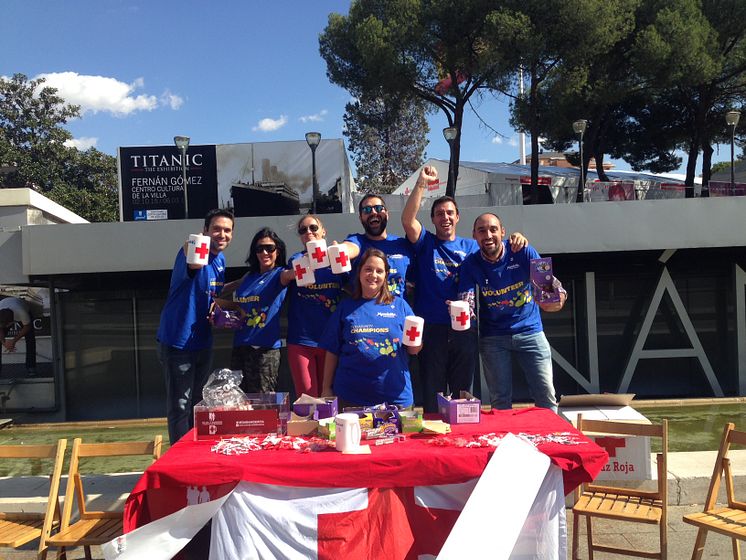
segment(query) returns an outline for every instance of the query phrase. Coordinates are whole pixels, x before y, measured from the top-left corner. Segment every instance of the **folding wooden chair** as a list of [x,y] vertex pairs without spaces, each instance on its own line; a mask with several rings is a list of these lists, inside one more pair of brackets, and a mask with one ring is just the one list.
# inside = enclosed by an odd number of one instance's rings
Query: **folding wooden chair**
[[[91,546],[104,544],[123,533],[123,511],[89,511],[86,507],[87,500],[79,468],[80,458],[149,455],[155,461],[160,457],[161,451],[162,437],[158,434],[153,441],[102,443],[83,443],[79,437],[74,440],[71,457],[69,473],[59,532],[47,540],[48,546],[61,548],[65,558],[65,548],[83,546],[86,560],[91,560]],[[77,521],[71,523],[74,493],[79,515]]]
[[50,478],[50,488],[44,513],[22,512],[17,513],[13,512],[0,513],[0,547],[6,547],[17,548],[39,538],[38,554],[39,558],[45,558],[47,550],[46,539],[50,534],[53,527],[59,525],[60,514],[58,497],[59,487],[67,441],[66,439],[59,439],[57,444],[43,445],[0,445],[0,458],[9,459],[53,459],[53,466]]
[[[587,484],[580,488],[579,497],[573,508],[573,532],[572,559],[578,558],[579,546],[579,522],[581,516],[585,516],[589,559],[592,560],[594,551],[665,560],[667,556],[667,466],[668,432],[667,420],[663,420],[660,424],[642,424],[596,420],[585,420],[578,416],[577,425],[578,430],[588,433],[615,436],[646,436],[660,439],[662,452],[657,455],[657,491],[644,491],[610,485]],[[592,517],[604,519],[658,525],[660,536],[660,551],[646,551],[622,548],[593,543]]]
[[[684,521],[699,528],[692,555],[692,560],[699,560],[702,556],[708,531],[713,531],[732,538],[733,559],[741,560],[739,545],[739,540],[746,540],[746,503],[735,499],[734,483],[728,454],[732,444],[746,445],[746,432],[736,431],[733,423],[727,423],[724,429],[709,488],[703,512],[690,514],[683,517]],[[723,475],[725,479],[727,507],[717,507],[716,503]]]

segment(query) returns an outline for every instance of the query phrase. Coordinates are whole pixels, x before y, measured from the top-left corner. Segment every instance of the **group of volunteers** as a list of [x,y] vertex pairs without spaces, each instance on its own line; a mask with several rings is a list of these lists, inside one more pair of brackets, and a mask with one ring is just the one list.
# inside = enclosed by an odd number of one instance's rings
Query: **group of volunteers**
[[[314,269],[314,282],[304,285],[291,263],[306,255],[304,250],[287,259],[285,244],[275,231],[263,227],[252,239],[246,261],[248,269],[242,278],[225,284],[225,260],[222,252],[232,240],[234,221],[231,211],[216,209],[205,216],[203,234],[210,238],[210,254],[206,265],[187,264],[186,245],[177,254],[157,336],[159,358],[166,375],[168,432],[172,444],[192,428],[192,406],[198,402],[211,368],[212,328],[208,317],[211,305],[238,310],[242,327],[236,330],[230,368],[243,371],[242,389],[247,393],[275,391],[280,365],[280,309],[287,298],[287,355],[296,395],[337,396],[341,407],[390,403],[406,408],[414,404],[408,356],[418,354],[425,412],[436,412],[436,394],[471,390],[479,350],[493,408],[508,409],[512,406],[512,356],[516,358],[526,377],[535,405],[556,410],[550,347],[544,334],[539,310],[558,311],[566,302],[566,293],[555,279],[560,302],[536,303],[532,292],[529,263],[540,255],[519,232],[507,239],[499,216],[488,212],[477,217],[473,227],[473,240],[456,236],[459,212],[455,199],[446,196],[436,199],[429,210],[435,233],[426,230],[416,217],[426,188],[438,180],[435,167],[424,167],[401,215],[405,238],[387,232],[388,211],[382,198],[368,194],[358,204],[359,217],[364,232],[349,235],[338,247],[352,261],[351,271],[337,274],[328,267]],[[297,232],[303,246],[326,238],[323,221],[310,213],[297,222]],[[467,301],[475,318],[478,304],[479,324],[464,330],[451,329],[450,302]],[[404,345],[404,318],[415,315],[425,320],[421,345]]]

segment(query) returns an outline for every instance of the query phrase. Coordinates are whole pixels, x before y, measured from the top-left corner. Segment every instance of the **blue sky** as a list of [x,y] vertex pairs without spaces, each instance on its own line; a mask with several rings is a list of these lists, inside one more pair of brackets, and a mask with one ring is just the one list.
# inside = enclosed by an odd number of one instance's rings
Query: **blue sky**
[[[329,83],[318,49],[318,34],[325,28],[329,12],[348,13],[348,0],[298,0],[198,2],[191,0],[73,0],[67,1],[3,0],[3,31],[0,35],[0,76],[22,73],[32,78],[44,75],[68,101],[82,106],[83,116],[68,124],[79,148],[95,147],[115,156],[117,147],[171,144],[176,133],[190,136],[193,144],[216,144],[303,139],[305,132],[316,129],[325,138],[342,138],[344,106],[351,99],[347,91]],[[462,137],[462,159],[476,161],[515,161],[518,157],[518,136],[509,126],[507,100],[490,98],[475,102],[481,117],[502,135],[497,137],[471,114],[466,116]],[[427,156],[448,159],[448,146],[440,133],[447,123],[441,112],[431,115]],[[715,161],[728,159],[723,149]],[[630,168],[623,162],[616,162],[619,169]]]

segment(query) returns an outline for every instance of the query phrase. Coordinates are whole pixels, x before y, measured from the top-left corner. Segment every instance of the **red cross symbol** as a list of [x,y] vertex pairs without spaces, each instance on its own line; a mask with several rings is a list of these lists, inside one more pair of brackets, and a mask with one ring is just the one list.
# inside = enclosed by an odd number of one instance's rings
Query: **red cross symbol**
[[463,311],[459,315],[455,317],[455,320],[461,324],[461,326],[465,326],[469,319],[469,317],[467,313]]
[[295,275],[298,280],[301,280],[305,274],[308,271],[299,264],[298,263],[295,267]]
[[335,259],[337,263],[338,263],[343,267],[347,266],[348,261],[348,257],[344,251],[339,251],[339,256]]
[[314,252],[311,256],[316,259],[318,263],[321,263],[326,255],[325,251],[321,250],[321,248],[317,246]]
[[203,243],[202,244],[202,245],[198,247],[195,248],[195,253],[199,255],[200,259],[205,259],[209,251],[207,244]]
[[405,333],[411,341],[414,341],[420,334],[415,325],[412,325],[409,330]]
[[604,448],[607,452],[610,458],[616,457],[616,452],[617,448],[622,448],[626,447],[626,438],[606,437],[600,437],[595,439],[595,443],[600,446]]

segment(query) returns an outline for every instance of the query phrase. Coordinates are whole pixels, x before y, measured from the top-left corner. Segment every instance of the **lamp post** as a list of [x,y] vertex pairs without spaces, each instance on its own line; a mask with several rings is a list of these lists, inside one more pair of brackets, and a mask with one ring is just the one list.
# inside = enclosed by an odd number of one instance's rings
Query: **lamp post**
[[731,195],[734,191],[735,177],[734,158],[734,142],[735,130],[740,118],[740,111],[731,110],[726,113],[725,117],[727,125],[731,127],[731,139],[730,162],[730,167],[731,175],[730,179]]
[[321,134],[317,132],[309,132],[305,134],[305,138],[312,152],[312,197],[311,213],[315,214],[317,211],[317,201],[319,194],[319,189],[317,181],[315,155],[316,149],[320,142],[321,138]]
[[187,175],[187,166],[186,155],[190,142],[190,138],[187,136],[174,136],[174,143],[181,153],[182,175],[183,182],[184,202],[184,218],[189,219],[188,204]]
[[446,196],[454,197],[457,177],[456,172],[456,165],[454,161],[454,142],[458,134],[458,129],[455,127],[448,127],[443,129],[443,135],[449,145],[449,150],[450,154],[449,159],[449,172],[446,191]]
[[573,122],[573,130],[575,133],[580,135],[579,142],[580,166],[580,182],[576,198],[577,203],[583,202],[584,198],[584,188],[585,184],[584,177],[584,168],[583,145],[583,136],[587,126],[587,120],[583,119],[580,119]]

